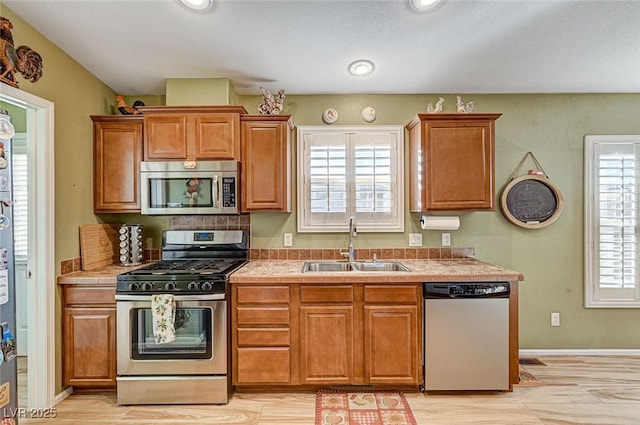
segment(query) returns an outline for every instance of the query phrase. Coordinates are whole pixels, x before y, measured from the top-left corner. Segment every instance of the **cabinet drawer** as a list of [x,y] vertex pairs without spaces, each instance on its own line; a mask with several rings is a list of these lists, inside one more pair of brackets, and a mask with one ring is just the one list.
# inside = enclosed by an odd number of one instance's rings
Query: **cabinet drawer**
[[364,303],[406,304],[416,304],[418,301],[418,291],[416,285],[365,285],[364,292]]
[[290,382],[290,348],[239,348],[237,354],[237,372],[234,384],[251,384],[255,383],[266,384],[286,384]]
[[289,286],[237,286],[237,304],[289,304],[290,299],[289,292]]
[[237,309],[237,325],[289,325],[289,318],[290,312],[288,307],[247,307],[239,306]]
[[301,303],[325,303],[329,302],[338,303],[352,303],[354,299],[353,286],[349,285],[333,285],[329,286],[302,286],[300,289],[300,299]]
[[104,305],[115,306],[115,287],[84,287],[66,286],[63,290],[66,305]]
[[238,340],[238,346],[290,346],[290,328],[240,328],[237,330]]

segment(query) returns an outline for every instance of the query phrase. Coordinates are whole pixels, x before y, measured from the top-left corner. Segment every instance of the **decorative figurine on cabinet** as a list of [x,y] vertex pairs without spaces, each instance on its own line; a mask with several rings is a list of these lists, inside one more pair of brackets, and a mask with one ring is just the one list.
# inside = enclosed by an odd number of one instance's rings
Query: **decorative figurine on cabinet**
[[119,95],[116,98],[118,105],[118,109],[122,115],[136,115],[141,114],[137,107],[145,106],[144,102],[138,100],[134,101],[133,105],[131,106],[126,105],[125,100],[124,102],[123,96]]
[[260,114],[269,115],[275,115],[279,114],[282,110],[285,97],[285,93],[283,89],[279,90],[278,95],[275,97],[267,90],[262,87],[259,87],[263,95],[264,101],[262,104],[258,105],[258,110]]
[[460,113],[471,113],[475,108],[475,101],[470,101],[466,103],[466,104],[462,101],[461,96],[456,96],[457,100],[457,112]]
[[21,46],[15,49],[12,34],[13,25],[10,20],[4,17],[0,17],[0,81],[19,89],[19,85],[14,75],[17,71],[27,79],[36,82],[43,76],[43,70],[42,57],[36,52],[27,46]]
[[444,99],[443,97],[439,97],[437,103],[436,101],[435,108],[430,102],[427,107],[427,112],[430,113],[438,113],[442,112],[443,108]]

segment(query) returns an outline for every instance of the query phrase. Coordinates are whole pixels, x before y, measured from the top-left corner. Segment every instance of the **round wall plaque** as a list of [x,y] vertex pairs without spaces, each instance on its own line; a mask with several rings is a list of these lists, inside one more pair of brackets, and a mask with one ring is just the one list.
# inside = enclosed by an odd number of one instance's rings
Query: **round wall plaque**
[[563,209],[563,197],[559,190],[546,177],[533,175],[526,175],[513,180],[506,186],[501,195],[500,206],[505,217],[512,223],[523,228],[534,229],[546,227],[556,221]]

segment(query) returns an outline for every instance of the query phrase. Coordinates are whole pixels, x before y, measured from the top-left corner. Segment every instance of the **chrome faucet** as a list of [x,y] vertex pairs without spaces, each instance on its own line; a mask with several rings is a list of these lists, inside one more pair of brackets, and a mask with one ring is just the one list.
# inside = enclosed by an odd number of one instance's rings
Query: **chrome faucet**
[[346,252],[340,251],[340,254],[344,257],[348,257],[349,264],[355,262],[355,252],[353,242],[353,238],[357,236],[356,221],[355,216],[351,216],[349,219],[349,238],[348,251]]

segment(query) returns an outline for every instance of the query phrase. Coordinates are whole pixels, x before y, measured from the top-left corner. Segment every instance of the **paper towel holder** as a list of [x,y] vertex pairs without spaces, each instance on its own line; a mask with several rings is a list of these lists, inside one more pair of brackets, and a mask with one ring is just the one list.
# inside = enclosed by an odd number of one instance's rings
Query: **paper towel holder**
[[424,230],[458,230],[460,227],[460,221],[458,216],[437,216],[421,214],[420,218],[421,228]]

